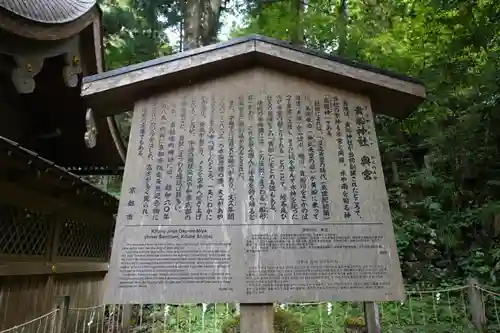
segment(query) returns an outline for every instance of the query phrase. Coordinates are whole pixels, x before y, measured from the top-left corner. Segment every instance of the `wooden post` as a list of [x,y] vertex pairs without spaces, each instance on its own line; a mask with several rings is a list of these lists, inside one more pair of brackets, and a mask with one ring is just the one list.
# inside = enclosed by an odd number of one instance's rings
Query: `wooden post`
[[132,314],[133,305],[131,304],[124,304],[122,308],[122,324],[121,322],[122,331],[123,333],[127,333],[130,329],[131,324]]
[[376,302],[363,302],[365,321],[366,333],[380,333],[381,331],[380,324],[379,311],[378,306]]
[[274,307],[272,303],[252,304],[244,304],[242,303],[240,307],[241,314],[240,315],[240,333],[274,333],[273,324],[274,326]]
[[59,296],[55,298],[55,308],[59,310],[56,315],[54,324],[55,328],[54,333],[65,333],[67,324],[68,315],[70,300],[70,296]]
[[475,328],[480,332],[484,332],[484,328],[486,323],[486,318],[484,305],[482,297],[481,292],[477,287],[479,284],[476,278],[470,278],[469,281],[468,299],[470,312],[471,312],[472,322]]

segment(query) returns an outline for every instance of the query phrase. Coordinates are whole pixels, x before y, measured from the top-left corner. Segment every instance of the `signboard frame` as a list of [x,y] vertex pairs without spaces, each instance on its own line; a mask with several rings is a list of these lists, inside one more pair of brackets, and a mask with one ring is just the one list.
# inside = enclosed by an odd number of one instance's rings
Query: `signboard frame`
[[225,302],[264,303],[276,300],[288,302],[339,300],[403,300],[403,286],[375,133],[369,98],[262,68],[254,68],[136,102],[134,117],[110,268],[106,298],[112,303],[158,303]]

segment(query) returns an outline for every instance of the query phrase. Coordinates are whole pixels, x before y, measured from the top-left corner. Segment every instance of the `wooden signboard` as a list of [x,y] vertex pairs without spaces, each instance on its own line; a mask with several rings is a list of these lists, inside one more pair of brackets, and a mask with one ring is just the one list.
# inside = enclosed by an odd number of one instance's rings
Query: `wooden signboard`
[[399,300],[404,298],[404,290],[369,98],[267,69],[253,68],[136,101],[105,300],[109,303],[176,303],[233,301],[247,303],[338,300],[365,301]]

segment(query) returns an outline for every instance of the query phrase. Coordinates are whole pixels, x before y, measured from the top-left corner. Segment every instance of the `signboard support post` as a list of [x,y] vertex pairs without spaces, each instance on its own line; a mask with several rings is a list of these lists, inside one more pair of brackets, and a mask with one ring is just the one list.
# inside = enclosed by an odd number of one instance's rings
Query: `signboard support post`
[[67,323],[68,315],[70,300],[70,296],[66,295],[64,296],[57,296],[55,300],[55,308],[58,309],[55,319],[53,323],[55,330],[53,330],[57,333],[64,333],[66,329]]
[[240,309],[240,333],[273,333],[274,313],[274,308],[272,303],[264,303],[246,304],[242,303]]
[[469,280],[469,289],[468,296],[472,318],[473,324],[476,329],[481,332],[484,328],[486,321],[486,317],[485,312],[484,305],[481,292],[477,287],[480,283],[474,277]]
[[376,302],[364,302],[363,304],[364,308],[365,324],[367,333],[381,333],[380,324],[379,311],[378,306]]

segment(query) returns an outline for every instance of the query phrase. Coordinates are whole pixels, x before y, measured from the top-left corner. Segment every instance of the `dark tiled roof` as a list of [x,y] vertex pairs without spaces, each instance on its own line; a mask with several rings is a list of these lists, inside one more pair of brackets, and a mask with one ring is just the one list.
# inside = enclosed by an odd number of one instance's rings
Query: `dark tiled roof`
[[1,158],[7,158],[7,154],[11,158],[24,161],[29,170],[33,171],[34,170],[44,171],[44,174],[48,172],[59,181],[66,180],[73,182],[77,187],[84,188],[88,191],[90,195],[108,202],[116,206],[118,202],[115,197],[103,191],[83,178],[76,175],[64,168],[59,166],[51,161],[46,159],[34,152],[19,145],[18,143],[4,137],[0,136],[0,154]]
[[26,19],[42,23],[52,24],[65,23],[72,21],[80,17],[91,9],[96,4],[96,0],[0,0],[0,7],[14,14],[22,17]]

